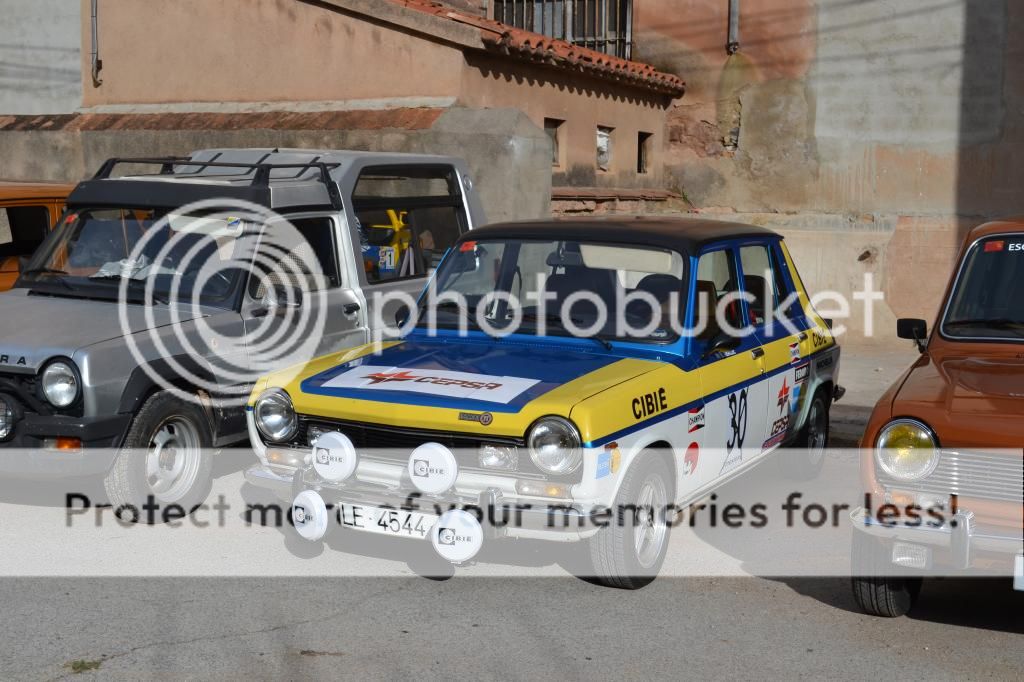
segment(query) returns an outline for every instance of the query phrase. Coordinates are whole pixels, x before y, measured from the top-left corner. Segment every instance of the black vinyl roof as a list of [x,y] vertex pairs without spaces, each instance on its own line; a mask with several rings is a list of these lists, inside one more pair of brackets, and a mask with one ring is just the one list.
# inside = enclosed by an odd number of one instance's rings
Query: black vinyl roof
[[778,234],[766,228],[738,223],[719,221],[696,217],[637,216],[606,218],[568,218],[499,223],[475,229],[462,236],[462,241],[489,239],[515,239],[566,240],[588,242],[610,242],[643,246],[654,246],[693,255],[708,244],[725,240],[748,238],[781,238]]

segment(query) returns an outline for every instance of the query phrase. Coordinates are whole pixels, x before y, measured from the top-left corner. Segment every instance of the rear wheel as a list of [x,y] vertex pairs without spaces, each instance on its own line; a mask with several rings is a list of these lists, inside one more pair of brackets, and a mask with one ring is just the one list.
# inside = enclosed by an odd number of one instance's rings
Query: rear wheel
[[142,512],[143,506],[152,499],[163,511],[169,505],[177,505],[188,511],[205,500],[211,487],[212,449],[212,431],[205,414],[199,405],[182,400],[167,392],[158,392],[148,399],[133,420],[123,446],[104,482],[106,493],[115,510],[124,518],[148,520]]
[[855,530],[852,548],[851,565],[853,577],[851,583],[854,598],[861,610],[870,615],[891,618],[905,615],[912,609],[918,598],[923,582],[921,577],[896,575],[898,567],[891,563],[888,545]]
[[674,491],[670,466],[654,451],[644,451],[626,473],[616,500],[610,525],[600,530],[589,542],[592,576],[595,582],[605,586],[628,589],[638,589],[652,582],[660,570],[667,551],[670,529],[668,518],[668,505],[672,503]]
[[808,411],[808,417],[794,442],[792,448],[785,448],[780,452],[778,460],[781,471],[785,477],[794,480],[812,480],[820,474],[824,463],[830,430],[829,407],[826,390],[822,388],[816,392]]

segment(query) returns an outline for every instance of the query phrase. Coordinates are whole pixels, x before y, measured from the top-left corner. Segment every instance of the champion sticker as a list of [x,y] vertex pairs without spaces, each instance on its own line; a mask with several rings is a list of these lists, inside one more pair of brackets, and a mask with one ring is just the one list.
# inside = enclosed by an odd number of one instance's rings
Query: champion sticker
[[413,370],[394,367],[371,366],[367,365],[353,368],[325,382],[322,388],[354,388],[371,391],[378,390],[407,392],[446,397],[477,400],[507,404],[540,382],[539,380],[514,377],[487,375],[439,370]]
[[689,409],[688,416],[688,433],[693,433],[705,427],[706,423],[705,411],[704,407]]
[[789,349],[791,357],[791,364],[796,365],[800,364],[801,360],[800,344],[797,342],[789,345]]

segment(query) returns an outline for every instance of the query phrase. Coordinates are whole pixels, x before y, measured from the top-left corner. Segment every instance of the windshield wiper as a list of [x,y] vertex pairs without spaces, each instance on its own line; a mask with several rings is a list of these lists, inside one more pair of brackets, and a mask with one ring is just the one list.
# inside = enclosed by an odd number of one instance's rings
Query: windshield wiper
[[[66,271],[47,267],[40,267],[26,270],[20,273],[21,277],[44,274],[65,276],[71,274]],[[61,285],[67,290],[75,292],[75,288],[62,277],[56,277],[46,281],[51,281]],[[38,279],[33,283],[41,283]]]
[[53,274],[58,275],[67,275],[71,274],[66,271],[58,269],[46,267],[39,267],[37,268],[32,268],[22,271],[21,275]]
[[[586,338],[594,341],[600,344],[607,351],[613,350],[613,346],[609,340],[599,335],[576,337],[577,338]],[[562,323],[563,319],[561,315],[553,313],[546,313],[544,316],[545,321],[550,323],[552,322],[557,323],[562,330],[569,331]],[[542,318],[535,313],[525,313],[523,319],[531,319],[536,321]],[[568,318],[568,320],[577,326],[581,325],[582,321],[576,318]]]

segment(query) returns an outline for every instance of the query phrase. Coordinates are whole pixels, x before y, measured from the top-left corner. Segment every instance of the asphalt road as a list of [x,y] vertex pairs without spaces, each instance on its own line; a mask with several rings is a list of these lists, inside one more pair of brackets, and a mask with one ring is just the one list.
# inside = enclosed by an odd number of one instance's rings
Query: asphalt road
[[[558,570],[537,578],[495,577],[471,571],[448,580],[430,580],[407,572],[386,577],[332,577],[327,568],[361,560],[335,551],[306,561],[322,568],[307,574],[298,569],[288,577],[257,577],[263,568],[254,565],[246,577],[0,577],[0,679],[104,678],[349,679],[725,678],[952,679],[1022,679],[1024,668],[1024,593],[1013,592],[1008,580],[936,580],[927,584],[912,616],[890,621],[858,614],[845,578],[662,577],[640,592],[602,589]],[[35,552],[21,534],[0,537],[0,565],[35,564],[41,572],[55,573],[55,562],[139,546],[139,566],[188,563],[189,546],[168,533],[155,543],[132,545],[129,532],[109,527],[72,534]],[[833,415],[839,445],[853,444],[871,403],[908,360],[906,353],[883,356],[864,354],[844,358],[844,381],[852,389]],[[0,502],[0,530],[46,520],[59,509],[26,490]],[[242,462],[222,464],[218,488],[238,488]],[[194,551],[217,552],[227,562],[239,549],[215,539]],[[269,554],[282,543],[276,529],[258,528],[278,542],[264,544]]]

